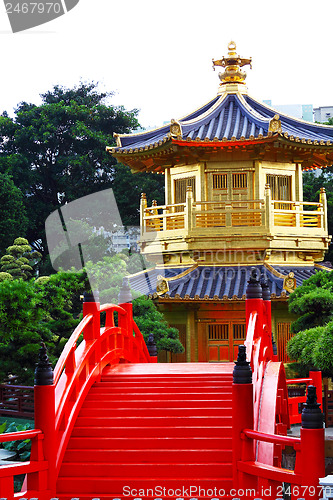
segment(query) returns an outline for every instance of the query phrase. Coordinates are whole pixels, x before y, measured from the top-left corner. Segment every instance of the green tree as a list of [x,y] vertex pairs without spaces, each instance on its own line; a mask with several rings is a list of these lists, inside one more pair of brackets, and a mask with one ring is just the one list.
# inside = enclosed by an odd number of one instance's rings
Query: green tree
[[156,200],[158,205],[164,205],[165,201],[164,192],[164,176],[159,174],[147,173],[132,173],[130,168],[119,163],[115,167],[114,176],[112,186],[122,220],[125,226],[140,226],[140,203],[141,193],[146,193],[149,205],[151,205],[152,200]]
[[157,351],[166,350],[175,353],[181,353],[185,351],[179,339],[179,331],[175,328],[168,325],[162,313],[159,312],[153,302],[144,296],[136,298],[133,302],[133,318],[147,342],[150,333],[153,333],[157,348]]
[[136,118],[137,110],[127,111],[121,106],[112,106],[106,102],[113,94],[100,92],[96,83],[81,83],[72,89],[55,86],[52,90],[41,95],[43,104],[37,105],[23,102],[18,105],[13,120],[4,112],[0,118],[0,172],[12,175],[15,184],[25,196],[25,203],[29,219],[27,237],[30,242],[42,241],[42,248],[45,248],[44,223],[48,215],[62,204],[111,186],[114,175],[115,159],[105,150],[106,146],[114,144],[113,132],[127,133],[139,126]]
[[289,357],[298,361],[302,365],[306,367],[315,367],[329,373],[333,373],[333,272],[326,272],[322,271],[317,273],[307,280],[289,296],[289,311],[299,316],[297,320],[292,323],[291,330],[295,334],[289,342],[287,347]]
[[20,279],[0,281],[0,380],[5,380],[11,375],[16,375],[18,383],[33,384],[35,365],[38,359],[38,353],[41,340],[47,344],[50,358],[54,365],[65,344],[82,317],[82,304],[79,296],[90,287],[85,273],[66,272],[60,272],[49,277],[41,277],[35,280],[24,281]]
[[[319,200],[320,188],[324,187],[326,191],[327,203],[328,234],[333,234],[333,167],[329,167],[320,171],[320,175],[316,176],[313,172],[305,172],[303,175],[303,195],[304,201],[314,202]],[[325,258],[333,263],[333,247],[332,243]]]
[[4,253],[5,250],[19,234],[25,235],[28,225],[28,219],[26,215],[26,210],[24,204],[24,198],[21,191],[15,185],[11,177],[8,175],[0,173],[0,204],[1,208],[0,215],[0,254]]
[[40,253],[36,251],[32,251],[32,249],[28,242],[25,238],[16,238],[13,245],[9,246],[6,250],[6,254],[0,259],[0,269],[2,276],[0,276],[0,280],[7,279],[2,273],[9,274],[12,278],[17,279],[21,278],[28,281],[35,273],[35,269],[41,257]]
[[43,320],[45,313],[42,307],[42,294],[35,289],[32,281],[14,280],[4,280],[0,284],[0,380],[6,380],[11,374],[17,377],[16,383],[32,384],[35,365],[38,359],[38,353],[41,341],[46,342],[50,347],[51,333],[48,328],[43,325]]
[[[99,290],[101,303],[105,302],[118,303],[118,297],[123,281],[123,277],[131,273],[134,273],[142,270],[143,262],[141,258],[138,254],[128,255],[125,251],[110,257],[105,257],[102,261],[95,264],[88,262],[86,268],[92,287]],[[183,347],[179,339],[179,333],[177,329],[169,326],[165,320],[163,314],[159,312],[151,300],[137,294],[134,290],[133,293],[133,317],[145,339],[146,342],[150,333],[154,334],[155,339],[158,351],[165,350],[176,353],[183,352]]]
[[45,329],[49,331],[52,344],[50,351],[53,356],[59,357],[66,342],[82,318],[82,304],[80,297],[84,292],[90,289],[89,283],[85,272],[65,272],[61,271],[48,277],[44,276],[37,279],[33,284],[34,288],[38,293],[40,297],[40,306],[44,312],[41,323]]

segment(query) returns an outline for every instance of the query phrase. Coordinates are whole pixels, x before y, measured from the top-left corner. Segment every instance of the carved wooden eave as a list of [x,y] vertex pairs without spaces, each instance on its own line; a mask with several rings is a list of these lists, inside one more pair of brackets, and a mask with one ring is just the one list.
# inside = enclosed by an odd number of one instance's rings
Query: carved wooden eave
[[280,133],[273,134],[269,132],[267,136],[254,138],[225,140],[221,141],[211,140],[187,140],[179,138],[170,138],[162,144],[156,143],[149,148],[143,148],[126,151],[117,151],[113,148],[107,148],[119,161],[128,165],[135,172],[163,172],[165,168],[175,165],[184,165],[213,158],[216,154],[237,152],[251,159],[260,159],[267,158],[271,155],[279,154],[285,161],[302,164],[303,171],[315,168],[325,168],[333,163],[333,143],[327,140],[327,143],[296,138]]

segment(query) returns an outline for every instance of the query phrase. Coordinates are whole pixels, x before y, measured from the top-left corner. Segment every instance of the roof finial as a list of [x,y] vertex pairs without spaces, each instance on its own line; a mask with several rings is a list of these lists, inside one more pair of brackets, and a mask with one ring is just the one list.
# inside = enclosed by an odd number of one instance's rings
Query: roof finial
[[228,56],[226,57],[223,56],[221,60],[213,60],[213,68],[215,71],[215,66],[220,66],[226,69],[223,73],[219,73],[219,77],[221,81],[221,85],[231,84],[233,83],[245,85],[244,81],[246,77],[246,73],[240,70],[240,68],[246,65],[250,65],[250,68],[252,68],[252,58],[245,59],[237,55],[236,48],[236,43],[232,40],[228,45]]

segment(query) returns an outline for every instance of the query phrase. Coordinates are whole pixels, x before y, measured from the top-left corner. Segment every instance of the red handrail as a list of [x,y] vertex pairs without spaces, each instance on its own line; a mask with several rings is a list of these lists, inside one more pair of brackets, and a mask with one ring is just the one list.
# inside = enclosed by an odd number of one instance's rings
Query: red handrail
[[[77,415],[88,391],[94,381],[98,380],[104,367],[110,363],[117,363],[121,360],[144,363],[157,362],[150,356],[143,337],[132,316],[132,304],[126,303],[120,305],[91,303],[85,302],[83,308],[83,318],[67,342],[54,370],[54,381],[52,385],[35,386],[35,421],[36,429],[0,435],[0,442],[27,439],[32,439],[31,461],[3,466],[0,471],[0,495],[10,500],[14,499],[13,476],[22,473],[27,474],[24,490],[14,495],[16,499],[24,496],[37,497],[41,500],[45,500],[55,495],[56,480],[69,437]],[[105,327],[100,328],[100,316],[101,312],[106,313]],[[114,313],[118,314],[118,327],[115,323]],[[82,342],[77,343],[82,335]]]
[[31,430],[19,431],[11,433],[6,433],[0,434],[0,443],[5,442],[13,441],[16,440],[20,440],[31,439],[37,436],[37,435],[41,435],[43,434],[41,430],[37,429],[33,429]]
[[254,440],[277,444],[292,446],[294,447],[295,451],[300,449],[301,442],[301,438],[291,436],[287,436],[274,434],[269,434],[249,429],[243,429],[242,435]]
[[[322,379],[321,372],[315,371],[310,371],[308,378],[290,379],[286,380],[287,385],[296,384],[306,384],[306,386],[313,385],[316,387],[317,401],[322,407]],[[301,413],[303,405],[306,401],[306,395],[300,396],[288,397],[288,401],[290,420],[290,424],[296,424],[301,423]]]
[[67,342],[58,360],[54,370],[54,384],[56,385],[58,382],[62,372],[69,357],[71,355],[72,349],[76,348],[76,344],[84,329],[91,321],[94,315],[90,314],[85,316],[79,324],[75,329],[70,338]]
[[[49,464],[44,458],[42,442],[44,439],[44,433],[39,429],[34,429],[9,433],[0,434],[0,443],[20,440],[31,439],[31,451],[30,460],[23,462],[11,463],[5,464],[0,467],[0,493],[9,500],[26,496],[27,492],[31,495],[36,495],[42,500],[46,500],[50,493],[47,487],[47,477]],[[14,475],[27,474],[22,491],[14,494]]]
[[[55,403],[55,413],[54,417],[55,429],[54,443],[56,456],[55,463],[55,475],[53,479],[53,484],[57,476],[71,431],[82,403],[93,382],[99,378],[104,367],[109,363],[118,363],[120,359],[130,362],[152,362],[143,337],[132,316],[132,304],[128,303],[119,305],[90,303],[84,303],[84,318],[72,334],[57,364],[55,371],[54,389]],[[106,313],[105,327],[100,328],[100,313]],[[118,326],[115,326],[114,313],[118,314]],[[77,346],[77,341],[83,332],[83,341]]]

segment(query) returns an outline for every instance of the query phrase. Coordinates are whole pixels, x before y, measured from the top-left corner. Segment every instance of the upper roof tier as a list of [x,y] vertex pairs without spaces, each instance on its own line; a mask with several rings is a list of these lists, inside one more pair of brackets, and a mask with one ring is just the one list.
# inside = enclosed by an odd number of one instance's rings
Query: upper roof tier
[[[261,144],[264,149],[268,143],[281,147],[281,141],[277,143],[277,139],[294,146],[294,150],[306,152],[304,168],[325,166],[333,162],[333,126],[311,123],[278,113],[270,107],[249,96],[244,81],[246,74],[240,70],[240,66],[252,63],[250,59],[243,59],[235,54],[235,45],[231,41],[228,57],[214,62],[214,65],[222,66],[226,68],[224,73],[220,74],[221,82],[217,96],[206,104],[195,111],[178,120],[171,120],[170,124],[161,127],[150,131],[126,135],[115,135],[117,140],[117,147],[107,148],[112,154],[135,169],[157,170],[158,156],[163,157],[162,166],[175,164],[175,150],[179,159],[181,147],[185,148],[203,146],[217,148],[223,148],[233,146],[248,146],[252,144]],[[155,157],[155,162],[150,160]]]

